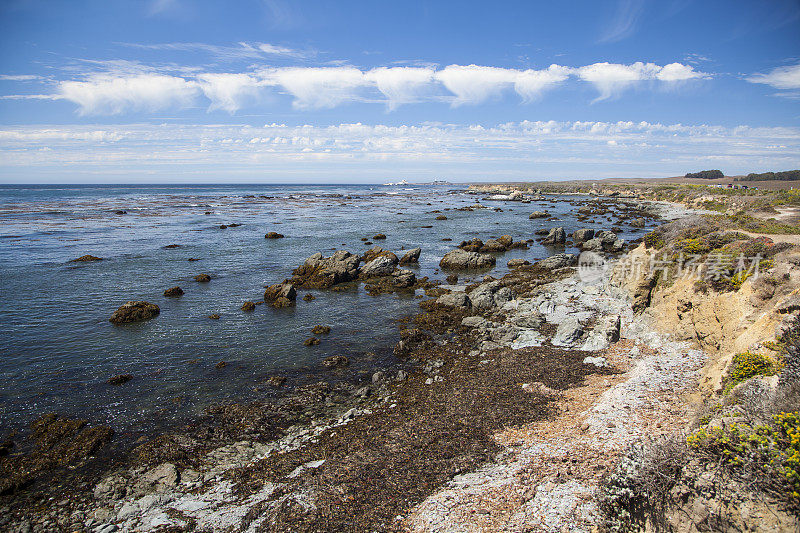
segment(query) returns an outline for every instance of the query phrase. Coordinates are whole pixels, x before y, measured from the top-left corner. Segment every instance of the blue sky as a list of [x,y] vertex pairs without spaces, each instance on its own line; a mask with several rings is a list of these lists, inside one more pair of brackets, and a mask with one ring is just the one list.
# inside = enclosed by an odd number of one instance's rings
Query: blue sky
[[84,1],[6,0],[0,7],[0,182],[146,182],[165,181],[378,182],[403,178],[414,180],[486,181],[676,175],[707,168],[720,168],[728,174],[800,167],[800,2],[784,0],[745,1],[629,0],[554,2],[387,2],[247,0],[224,2],[182,0]]

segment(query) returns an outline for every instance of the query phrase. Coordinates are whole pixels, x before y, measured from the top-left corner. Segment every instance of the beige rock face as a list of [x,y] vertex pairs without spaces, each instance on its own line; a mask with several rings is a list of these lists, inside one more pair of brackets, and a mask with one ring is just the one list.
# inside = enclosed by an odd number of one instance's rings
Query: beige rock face
[[[764,292],[757,293],[751,280],[746,280],[738,291],[719,293],[711,291],[707,293],[695,292],[693,279],[679,279],[670,285],[659,282],[652,291],[649,304],[644,311],[654,318],[654,322],[661,331],[671,333],[675,339],[693,341],[710,355],[701,384],[704,393],[721,390],[721,381],[727,367],[735,354],[750,349],[757,349],[757,345],[775,339],[776,328],[785,317],[780,313],[780,303],[799,293],[797,276],[793,273],[779,284],[766,300],[762,299]],[[651,259],[643,244],[630,252],[628,267],[617,264],[612,275],[612,283],[635,297],[646,282]],[[775,268],[782,271],[786,264],[778,264]]]

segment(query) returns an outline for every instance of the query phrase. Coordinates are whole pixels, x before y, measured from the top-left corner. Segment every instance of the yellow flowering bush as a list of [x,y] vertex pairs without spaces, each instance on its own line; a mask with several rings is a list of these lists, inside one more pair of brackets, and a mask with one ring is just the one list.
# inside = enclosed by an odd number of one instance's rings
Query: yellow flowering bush
[[752,377],[760,375],[770,376],[775,374],[779,370],[779,366],[770,358],[767,356],[747,351],[736,355],[733,358],[732,364],[725,379],[725,385],[724,392],[726,393],[738,384]]

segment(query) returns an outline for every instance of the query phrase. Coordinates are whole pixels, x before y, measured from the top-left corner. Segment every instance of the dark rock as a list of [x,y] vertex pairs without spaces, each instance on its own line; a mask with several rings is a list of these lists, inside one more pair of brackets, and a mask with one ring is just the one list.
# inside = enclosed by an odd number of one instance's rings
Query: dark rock
[[284,235],[273,231],[271,231],[266,234],[265,235],[265,239],[277,239],[284,238]]
[[406,264],[417,263],[419,259],[421,252],[421,248],[415,248],[406,252],[399,261],[399,264]]
[[349,360],[346,356],[340,355],[336,355],[325,358],[322,362],[322,365],[324,368],[331,369],[344,367],[349,365]]
[[165,246],[164,245],[164,249],[174,249],[182,247],[178,244],[170,244]]
[[444,215],[438,215],[438,216],[434,218],[437,220],[447,220],[448,218]]
[[144,301],[129,301],[121,306],[114,312],[109,320],[115,324],[120,324],[129,323],[147,320],[156,316],[161,312],[157,305]]
[[316,299],[316,298],[313,294],[307,293],[302,299],[305,301],[311,301]]
[[506,246],[497,240],[493,239],[488,239],[480,249],[479,252],[483,253],[502,252],[507,251],[507,246]]
[[215,314],[208,315],[208,318],[211,319],[216,320],[220,319],[220,315],[215,313]]
[[542,229],[537,230],[533,233],[536,235],[540,236],[549,234],[550,230],[542,228]]
[[90,255],[85,255],[78,258],[72,260],[69,262],[89,262],[100,261],[103,259],[102,258]]
[[210,282],[211,278],[210,275],[206,274],[200,274],[196,276],[195,275],[194,279],[196,282],[207,283],[205,282]]
[[241,310],[247,312],[251,312],[255,310],[255,306],[256,306],[255,302],[250,301],[246,301],[241,307]]
[[387,238],[385,234],[382,234],[380,233],[375,235],[371,238],[374,240],[383,240]]
[[117,215],[122,215],[127,214],[127,211],[123,210],[116,210],[115,213]]
[[283,376],[273,376],[269,378],[268,377],[267,382],[271,387],[278,388],[282,387],[287,382],[287,378]]
[[435,303],[442,306],[464,309],[471,307],[471,302],[469,297],[464,292],[452,292],[454,293],[444,294],[438,297]]
[[451,274],[446,277],[446,280],[449,284],[454,285],[458,283],[459,278],[457,274]]
[[112,377],[107,380],[107,383],[113,385],[121,385],[133,379],[133,375],[127,374],[125,375],[117,375]]
[[383,251],[376,257],[368,261],[361,269],[359,278],[366,279],[391,275],[399,261],[397,257],[393,252]]
[[312,333],[316,335],[323,334],[329,334],[331,330],[330,326],[319,325],[315,325],[311,330]]
[[276,307],[285,307],[286,301],[291,302],[295,302],[297,294],[293,284],[284,282],[285,283],[275,284],[266,288],[264,295],[264,301],[270,303]]
[[529,261],[519,258],[517,259],[512,259],[507,262],[507,267],[511,269],[521,267],[519,266],[529,265],[530,263]]
[[180,296],[184,294],[184,291],[178,286],[174,286],[176,287],[169,288],[164,291],[163,295],[166,297],[176,297]]
[[646,220],[642,217],[638,218],[637,218],[630,221],[630,225],[633,227],[640,228],[644,228],[646,224]]
[[303,342],[304,347],[305,346],[316,346],[320,344],[320,340],[318,338],[312,337],[307,339]]
[[215,366],[216,369],[221,369],[227,366],[227,363],[224,361],[219,361]]

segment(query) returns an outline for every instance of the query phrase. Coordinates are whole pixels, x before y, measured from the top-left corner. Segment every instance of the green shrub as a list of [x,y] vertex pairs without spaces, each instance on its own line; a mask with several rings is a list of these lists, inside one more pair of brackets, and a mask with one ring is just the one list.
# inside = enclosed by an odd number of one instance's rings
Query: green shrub
[[655,232],[650,232],[644,236],[644,241],[646,248],[652,248],[659,249],[664,246],[665,243],[661,235]]

